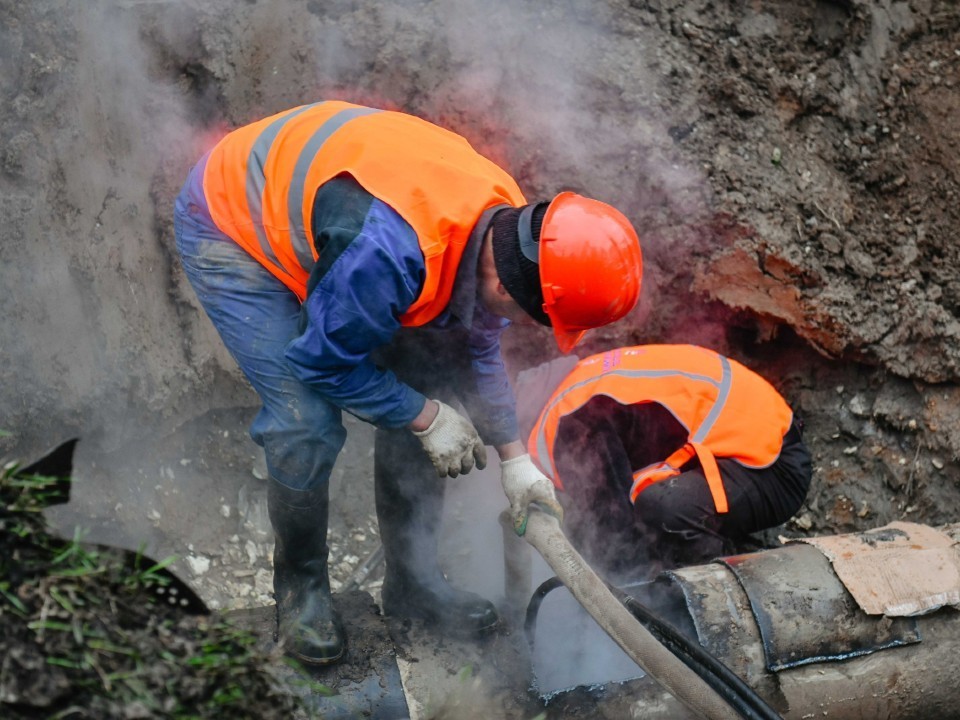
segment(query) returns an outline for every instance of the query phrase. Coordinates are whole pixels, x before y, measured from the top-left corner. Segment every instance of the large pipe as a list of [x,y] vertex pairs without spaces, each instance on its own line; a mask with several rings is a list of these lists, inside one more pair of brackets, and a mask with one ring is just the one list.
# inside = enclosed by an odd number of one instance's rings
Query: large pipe
[[[807,545],[794,545],[673,571],[638,589],[643,604],[661,616],[676,612],[680,593],[683,624],[699,643],[755,690],[785,720],[943,720],[960,719],[960,612],[950,606],[915,618],[891,618],[865,615],[857,606],[819,551]],[[629,717],[633,720],[689,720],[696,717],[688,708],[643,678],[628,685],[610,685],[600,701],[593,700],[602,717]],[[559,717],[576,713],[583,702],[575,689],[551,702]],[[742,569],[752,563],[759,569],[756,586]]]
[[[757,614],[740,580],[727,565],[716,563],[675,572],[689,597],[696,597],[696,622],[701,643],[763,696],[787,720],[828,717],[833,720],[918,720],[960,718],[960,685],[956,682],[960,667],[960,613],[950,607],[915,619],[921,641],[883,648],[870,653],[803,664],[773,672],[769,669]],[[802,621],[825,640],[846,633],[848,619],[823,614],[811,605]],[[798,562],[792,583],[788,578],[787,585],[800,586],[810,581],[801,574],[808,567]],[[786,549],[759,554],[800,555],[814,549],[800,546],[793,552]],[[799,622],[801,616],[774,618],[774,623]],[[638,713],[634,718],[678,717],[674,714],[661,715]],[[882,627],[894,621],[880,617],[875,619]],[[792,573],[788,558],[784,575]],[[787,605],[785,591],[780,604]]]
[[651,677],[656,680],[698,717],[708,720],[737,720],[739,714],[701,678],[689,669],[634,618],[570,544],[562,532],[557,518],[531,508],[526,530],[525,538],[542,556],[583,607],[624,651],[632,659]]

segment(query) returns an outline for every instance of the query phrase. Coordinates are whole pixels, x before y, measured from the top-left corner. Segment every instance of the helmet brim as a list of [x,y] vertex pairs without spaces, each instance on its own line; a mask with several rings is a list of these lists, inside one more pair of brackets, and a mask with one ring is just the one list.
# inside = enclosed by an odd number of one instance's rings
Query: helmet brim
[[579,330],[569,331],[560,329],[554,322],[553,329],[553,333],[558,347],[563,354],[569,354],[579,343],[587,331],[585,330]]

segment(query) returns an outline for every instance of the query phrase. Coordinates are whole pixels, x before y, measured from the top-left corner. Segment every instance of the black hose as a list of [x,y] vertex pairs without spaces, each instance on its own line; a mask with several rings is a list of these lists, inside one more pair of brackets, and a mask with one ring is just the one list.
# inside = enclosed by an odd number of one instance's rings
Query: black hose
[[631,613],[666,647],[722,697],[746,720],[782,720],[781,716],[753,689],[723,663],[699,644],[658,616],[650,609],[632,597],[615,588],[610,588]]
[[[744,720],[782,720],[781,716],[761,697],[738,676],[713,655],[631,596],[613,586],[608,586],[615,596],[651,633],[654,637],[730,704]],[[534,636],[537,616],[545,595],[563,584],[558,577],[552,577],[542,583],[533,594],[527,608],[524,625],[524,631],[532,653],[534,645]]]
[[534,640],[536,621],[539,610],[544,598],[548,593],[563,585],[558,577],[554,576],[545,581],[536,589],[529,602],[525,615],[524,630],[527,641],[532,653],[534,646]]

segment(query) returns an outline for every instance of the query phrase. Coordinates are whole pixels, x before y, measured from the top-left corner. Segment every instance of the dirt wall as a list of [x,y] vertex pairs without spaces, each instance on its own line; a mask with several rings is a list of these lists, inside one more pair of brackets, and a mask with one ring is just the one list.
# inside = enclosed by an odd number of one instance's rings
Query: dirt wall
[[[255,401],[194,299],[174,256],[171,212],[173,199],[191,163],[226,129],[297,104],[333,97],[403,109],[456,129],[514,173],[530,198],[572,188],[621,207],[640,229],[646,264],[642,304],[628,320],[592,335],[581,355],[619,344],[666,341],[706,343],[755,367],[783,391],[804,418],[817,465],[814,489],[792,532],[869,527],[903,516],[938,523],[956,520],[960,447],[960,281],[955,230],[958,184],[960,13],[951,1],[638,1],[521,3],[214,0],[92,0],[88,2],[0,0],[0,277],[3,283],[0,380],[1,453],[27,456],[70,434],[85,438],[80,462],[100,463],[94,476],[110,477],[110,464],[154,451],[181,428],[212,411],[254,407]],[[554,356],[547,333],[510,332],[506,355],[514,372]]]

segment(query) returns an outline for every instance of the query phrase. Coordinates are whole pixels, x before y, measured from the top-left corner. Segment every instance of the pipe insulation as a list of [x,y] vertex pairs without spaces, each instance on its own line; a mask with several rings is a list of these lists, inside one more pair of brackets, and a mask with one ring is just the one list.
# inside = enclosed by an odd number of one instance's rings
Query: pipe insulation
[[[724,564],[714,563],[674,571],[674,578],[684,586],[702,645],[762,695],[787,720],[826,718],[830,720],[944,720],[960,718],[960,684],[956,680],[960,667],[960,612],[948,607],[915,618],[921,641],[828,661],[814,661],[773,672],[767,666],[765,645],[756,612],[739,578]],[[794,565],[792,558],[805,548],[788,548],[754,554],[765,557],[775,554],[784,559],[783,589],[768,599],[778,610],[772,622],[781,630],[796,625],[813,637],[835,638],[849,631],[850,617],[838,617],[815,604],[798,613],[788,615],[784,610],[790,607],[790,591],[810,585],[824,586],[821,576],[812,576],[808,565]],[[666,707],[663,715],[639,709],[632,717],[644,720],[683,717]],[[875,616],[879,628],[884,629],[898,619]]]
[[541,511],[531,508],[525,535],[526,541],[537,550],[576,599],[604,630],[649,676],[657,681],[698,717],[708,720],[737,720],[739,714],[701,678],[688,668],[633,617],[631,613],[616,599],[601,579],[574,549],[564,535],[557,519]]

